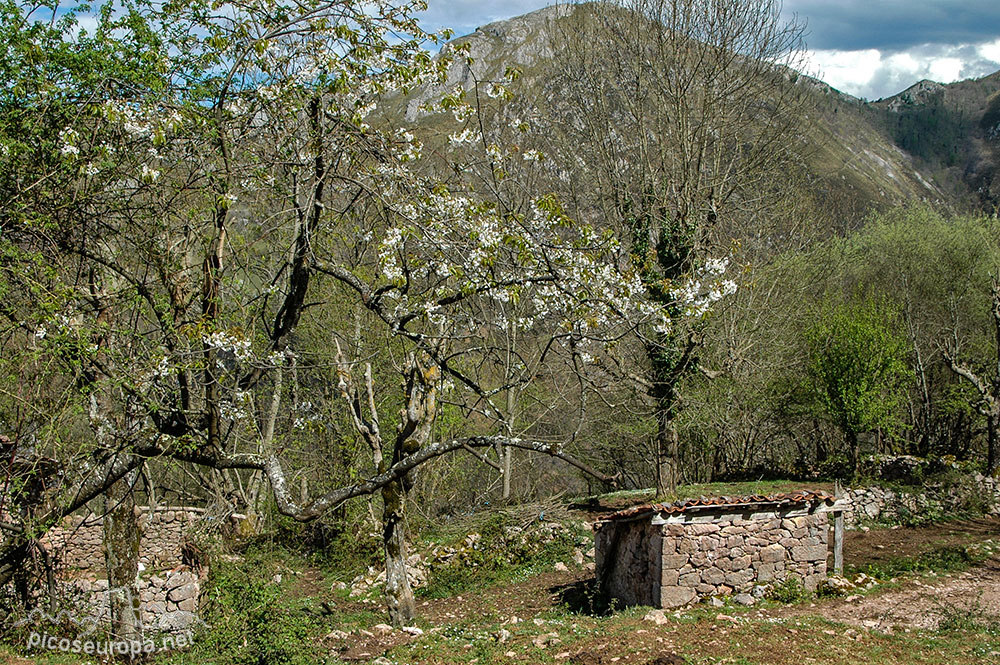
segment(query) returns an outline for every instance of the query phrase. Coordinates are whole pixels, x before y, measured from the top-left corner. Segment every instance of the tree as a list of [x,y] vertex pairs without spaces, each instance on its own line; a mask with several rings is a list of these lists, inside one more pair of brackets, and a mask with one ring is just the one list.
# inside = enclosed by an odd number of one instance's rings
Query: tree
[[992,318],[996,359],[991,371],[984,380],[983,374],[976,372],[968,366],[957,361],[958,343],[957,334],[953,339],[949,349],[944,351],[944,358],[948,366],[955,374],[969,383],[975,388],[978,398],[975,403],[976,410],[986,419],[987,435],[987,461],[986,466],[988,475],[995,475],[1000,464],[998,445],[1000,434],[1000,272],[992,277],[991,289],[992,295],[990,313]]
[[[140,467],[158,459],[266,478],[279,512],[301,521],[313,520],[354,497],[382,495],[389,614],[394,623],[407,622],[415,612],[405,576],[405,494],[418,467],[450,451],[511,446],[552,455],[596,474],[553,442],[494,435],[491,401],[512,383],[478,371],[496,351],[489,334],[510,324],[494,302],[524,302],[518,323],[558,355],[576,343],[613,341],[636,325],[669,325],[668,314],[620,264],[615,240],[571,218],[552,196],[532,196],[516,207],[501,188],[484,196],[433,175],[421,166],[421,144],[411,132],[374,111],[385,98],[437,77],[443,69],[420,45],[429,38],[410,17],[416,5],[372,7],[354,0],[207,4],[189,0],[176,3],[128,3],[119,10],[107,5],[93,37],[72,38],[69,23],[24,46],[60,73],[68,68],[54,53],[78,63],[91,47],[148,65],[143,78],[122,86],[95,61],[95,84],[55,107],[10,96],[0,114],[8,128],[20,117],[50,129],[24,137],[5,136],[0,224],[4,262],[2,276],[9,336],[33,345],[10,345],[57,368],[90,430],[80,426],[51,452],[64,476],[32,504],[32,517],[4,526],[8,536],[0,545],[0,586],[10,579],[33,541],[55,521],[100,496],[118,497]],[[294,464],[303,450],[331,444],[296,435],[297,424],[272,417],[287,392],[281,382],[296,357],[339,369],[341,398],[373,467],[359,478],[320,479],[318,490],[293,492]],[[429,440],[438,397],[449,390],[454,401],[486,414],[485,432],[447,441]],[[354,365],[364,352],[379,358],[403,378],[395,421],[378,412],[375,391],[397,390],[357,378]],[[330,340],[354,344],[361,321],[373,342],[336,354]],[[511,174],[526,165],[511,155],[481,160]],[[473,113],[458,95],[447,95],[438,104],[444,112]],[[324,329],[324,348],[304,347],[304,332]],[[26,176],[18,164],[30,152],[46,157]],[[37,24],[28,6],[10,8],[22,23]],[[294,408],[314,395],[302,384]],[[12,86],[39,84],[34,73]]]
[[806,95],[794,84],[801,51],[801,26],[781,20],[779,2],[768,0],[626,0],[580,5],[565,24],[564,37],[555,45],[560,72],[546,87],[547,122],[537,132],[552,137],[549,152],[570,181],[564,186],[581,217],[603,220],[623,242],[650,298],[669,310],[675,322],[687,317],[688,324],[649,332],[646,343],[646,388],[658,421],[656,472],[658,494],[672,491],[680,479],[679,446],[676,424],[681,381],[699,367],[698,354],[708,302],[732,292],[736,283],[724,278],[727,261],[711,255],[728,252],[718,240],[724,233],[738,238],[779,190],[780,168],[790,162]]
[[826,308],[806,334],[807,368],[820,404],[826,413],[845,434],[852,472],[857,472],[859,461],[859,434],[879,430],[890,436],[894,435],[899,426],[898,408],[904,403],[906,384],[912,377],[906,361],[908,352],[907,340],[898,333],[899,313],[887,302],[870,297],[855,305],[841,304]]

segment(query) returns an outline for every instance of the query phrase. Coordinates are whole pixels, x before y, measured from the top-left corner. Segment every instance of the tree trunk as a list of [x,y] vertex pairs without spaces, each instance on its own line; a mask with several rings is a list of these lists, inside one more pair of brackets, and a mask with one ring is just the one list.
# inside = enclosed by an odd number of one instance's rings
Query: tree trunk
[[859,459],[860,455],[859,446],[859,441],[857,433],[850,429],[846,429],[846,437],[848,445],[848,450],[850,466],[852,476],[856,476],[859,470]]
[[511,490],[511,483],[512,461],[513,449],[509,446],[502,446],[502,453],[501,463],[502,483],[502,499],[505,503],[510,498]]
[[386,562],[386,581],[385,592],[390,621],[395,626],[407,625],[415,616],[415,604],[412,590],[406,574],[405,513],[405,496],[402,482],[396,481],[385,486],[382,491],[383,503],[383,538]]
[[680,474],[679,461],[679,439],[671,408],[661,406],[658,416],[656,494],[660,498],[676,492]]
[[987,416],[987,438],[988,442],[987,459],[987,475],[993,476],[996,473],[998,464],[997,456],[998,420],[1000,420],[1000,414],[994,413]]
[[140,536],[137,508],[135,504],[133,489],[139,473],[134,469],[113,485],[105,494],[104,541],[109,593],[109,605],[111,616],[111,634],[114,641],[142,641],[142,628],[139,610],[139,599],[137,588]]
[[[502,500],[505,504],[510,498],[513,448],[503,444],[500,448],[501,457],[500,461],[502,478]],[[517,404],[515,388],[511,387],[506,390],[505,399],[505,430],[508,437],[515,438],[515,411]],[[507,337],[508,345],[506,350],[505,371],[509,375],[513,372],[516,365],[513,349],[518,336],[518,327],[512,322],[508,325]]]

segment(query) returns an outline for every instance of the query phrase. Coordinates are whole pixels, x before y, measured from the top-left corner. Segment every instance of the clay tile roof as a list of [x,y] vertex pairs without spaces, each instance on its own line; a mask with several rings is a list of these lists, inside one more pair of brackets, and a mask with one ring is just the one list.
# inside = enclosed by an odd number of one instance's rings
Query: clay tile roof
[[791,506],[800,504],[821,503],[833,504],[835,496],[822,491],[798,490],[793,492],[767,495],[758,495],[710,497],[703,497],[680,500],[672,503],[643,504],[618,511],[604,517],[601,521],[618,520],[627,520],[654,514],[675,514],[721,507]]

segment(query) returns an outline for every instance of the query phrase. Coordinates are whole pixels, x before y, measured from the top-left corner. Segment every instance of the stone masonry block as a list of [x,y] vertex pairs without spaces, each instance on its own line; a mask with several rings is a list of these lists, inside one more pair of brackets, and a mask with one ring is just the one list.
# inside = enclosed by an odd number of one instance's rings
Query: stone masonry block
[[662,608],[670,608],[683,606],[693,601],[696,597],[697,593],[695,589],[681,586],[662,586],[660,590],[660,604]]

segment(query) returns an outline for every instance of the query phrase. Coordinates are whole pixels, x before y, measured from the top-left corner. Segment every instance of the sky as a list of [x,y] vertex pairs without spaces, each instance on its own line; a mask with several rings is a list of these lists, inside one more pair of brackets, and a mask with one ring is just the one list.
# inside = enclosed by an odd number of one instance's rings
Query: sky
[[[785,19],[805,22],[809,74],[816,76],[841,91],[870,100],[891,96],[924,79],[945,83],[984,76],[1000,69],[1000,0],[785,0],[783,11]],[[456,35],[464,35],[490,22],[515,16],[552,4],[552,0],[428,0],[428,10],[420,15],[424,29],[452,28]]]

